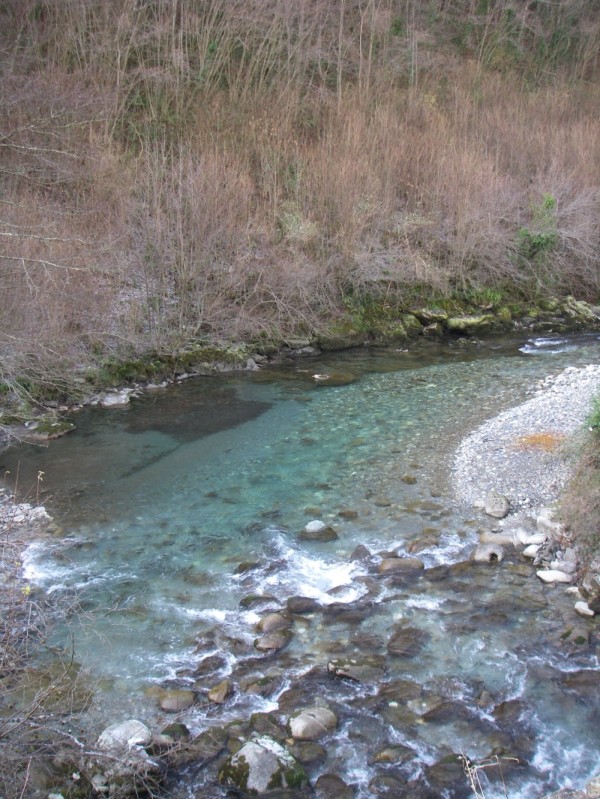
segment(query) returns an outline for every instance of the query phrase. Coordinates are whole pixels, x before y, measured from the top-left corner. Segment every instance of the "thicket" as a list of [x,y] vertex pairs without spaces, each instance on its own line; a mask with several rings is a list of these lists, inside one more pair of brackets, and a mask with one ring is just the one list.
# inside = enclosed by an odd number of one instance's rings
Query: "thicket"
[[529,298],[566,293],[596,301],[600,282],[600,167],[599,84],[600,2],[591,0],[256,0],[6,0],[0,4],[0,337],[2,390],[29,394],[71,391],[88,366],[149,351],[170,352],[192,340],[242,340],[304,333],[325,328],[366,296],[394,297],[407,306],[433,296],[484,292]]

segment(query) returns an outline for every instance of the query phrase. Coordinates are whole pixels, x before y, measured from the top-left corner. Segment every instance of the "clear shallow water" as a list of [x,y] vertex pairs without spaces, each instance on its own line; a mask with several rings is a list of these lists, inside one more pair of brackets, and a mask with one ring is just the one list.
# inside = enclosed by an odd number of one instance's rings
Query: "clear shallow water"
[[[81,411],[77,431],[46,448],[28,447],[2,454],[3,468],[19,474],[20,491],[35,485],[37,472],[44,471],[45,503],[65,528],[66,537],[52,545],[33,545],[26,558],[27,575],[55,595],[77,593],[86,617],[76,629],[77,657],[99,682],[91,717],[99,725],[134,715],[160,727],[151,686],[177,683],[203,690],[229,675],[235,684],[244,674],[271,671],[281,683],[269,700],[238,692],[225,706],[193,708],[183,719],[196,730],[260,710],[277,710],[280,695],[315,667],[324,671],[330,657],[384,657],[386,681],[413,680],[425,693],[465,707],[426,723],[402,716],[391,699],[380,696],[378,687],[319,682],[315,690],[338,709],[343,723],[326,763],[314,772],[334,771],[361,785],[361,797],[375,795],[372,783],[386,768],[372,763],[376,751],[391,743],[408,745],[419,754],[402,771],[403,778],[414,776],[452,749],[485,758],[497,737],[507,747],[506,731],[492,712],[508,700],[523,702],[522,715],[510,722],[528,744],[528,767],[519,769],[510,796],[534,796],[574,775],[581,779],[600,769],[599,705],[564,687],[563,672],[599,667],[594,654],[576,655],[555,645],[573,604],[534,579],[524,564],[435,577],[441,568],[467,558],[481,521],[453,504],[448,476],[453,448],[479,421],[522,399],[536,380],[569,366],[600,361],[598,336],[442,346],[432,344],[410,352],[356,352],[297,362],[282,370],[190,380],[165,392],[148,394],[127,409]],[[282,602],[291,595],[313,596],[332,610],[294,624],[292,643],[277,657],[257,660],[252,644],[262,609],[242,610],[240,599],[265,592]],[[398,585],[373,578],[367,565],[349,558],[358,543],[374,551],[415,549],[429,568],[421,578]],[[412,657],[388,657],[386,643],[397,625],[418,630],[416,652]],[[299,541],[298,532],[313,517],[333,523],[340,538],[327,544]],[[202,682],[188,676],[200,659],[215,652],[226,656],[222,669]],[[199,790],[216,797],[208,775],[187,775],[178,788],[182,797]],[[356,378],[340,387],[315,386],[309,375],[333,371]],[[349,620],[336,614],[340,603],[357,603],[367,611]],[[490,708],[477,704],[482,690],[494,697]],[[254,563],[254,568],[235,574],[241,563]],[[355,511],[356,519],[343,519],[339,511]]]

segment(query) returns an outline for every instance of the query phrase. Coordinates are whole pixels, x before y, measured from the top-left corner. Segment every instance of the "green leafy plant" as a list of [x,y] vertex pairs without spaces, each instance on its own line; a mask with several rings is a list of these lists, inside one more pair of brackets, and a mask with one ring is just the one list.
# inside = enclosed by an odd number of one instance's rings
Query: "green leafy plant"
[[555,247],[558,242],[558,232],[556,224],[556,200],[552,194],[545,194],[539,204],[532,209],[532,218],[530,227],[522,227],[518,233],[519,250],[521,255],[528,260],[535,260],[547,256]]

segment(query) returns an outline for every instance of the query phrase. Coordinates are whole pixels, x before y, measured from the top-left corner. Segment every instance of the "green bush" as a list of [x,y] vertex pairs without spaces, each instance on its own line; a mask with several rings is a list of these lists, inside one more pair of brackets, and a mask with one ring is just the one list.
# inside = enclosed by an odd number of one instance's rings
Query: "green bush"
[[556,200],[551,194],[544,194],[541,203],[533,208],[531,226],[521,228],[518,232],[519,253],[526,259],[530,261],[543,258],[553,251],[558,241],[558,233],[556,225]]

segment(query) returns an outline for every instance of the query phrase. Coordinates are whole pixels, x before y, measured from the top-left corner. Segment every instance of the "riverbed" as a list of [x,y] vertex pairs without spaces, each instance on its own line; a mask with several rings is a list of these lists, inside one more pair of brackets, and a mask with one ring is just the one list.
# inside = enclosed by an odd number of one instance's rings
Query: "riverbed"
[[[503,779],[511,797],[540,797],[555,787],[579,783],[600,770],[596,648],[572,648],[561,639],[574,614],[567,594],[536,581],[532,566],[514,552],[498,567],[467,560],[480,532],[493,522],[456,498],[450,474],[456,447],[480,422],[529,397],[541,380],[566,368],[600,362],[598,335],[475,342],[426,343],[406,350],[367,350],[293,361],[275,370],[188,380],[163,392],[148,392],[125,409],[79,411],[76,432],[45,447],[24,447],[3,453],[3,469],[18,475],[22,500],[38,494],[64,529],[64,537],[31,545],[25,556],[25,576],[52,596],[76,599],[80,612],[70,620],[78,659],[97,686],[84,724],[96,729],[132,716],[158,730],[174,718],[160,709],[160,697],[174,688],[192,691],[196,701],[178,716],[194,734],[257,714],[282,731],[291,712],[308,703],[325,702],[336,712],[340,726],[324,741],[325,754],[305,764],[312,783],[324,772],[339,775],[360,797],[416,795],[469,795],[449,756],[464,753],[475,761],[498,755],[500,767],[490,769],[486,797],[504,796]],[[255,647],[260,619],[299,596],[315,601],[311,611],[291,613],[290,638],[281,650],[261,655]],[[177,797],[224,797],[214,765],[184,770],[169,789]],[[377,568],[388,553],[420,558],[425,568],[382,578]],[[349,659],[363,665],[361,680],[333,678],[327,665]],[[329,541],[305,541],[300,531],[313,520],[323,520],[337,536]],[[226,678],[234,691],[223,703],[210,702],[208,691]],[[247,690],[264,679],[265,691]]]

